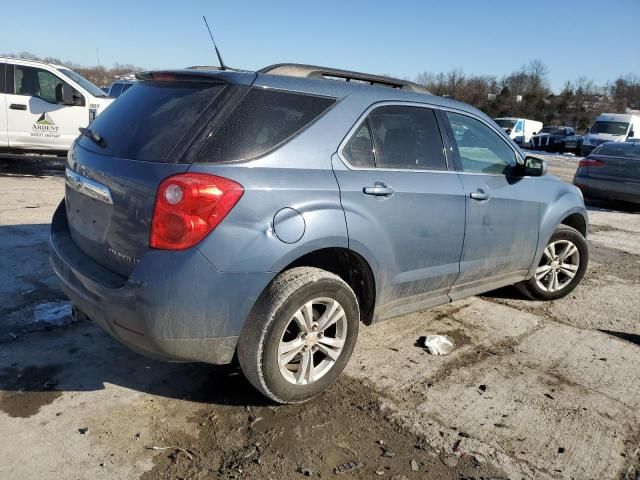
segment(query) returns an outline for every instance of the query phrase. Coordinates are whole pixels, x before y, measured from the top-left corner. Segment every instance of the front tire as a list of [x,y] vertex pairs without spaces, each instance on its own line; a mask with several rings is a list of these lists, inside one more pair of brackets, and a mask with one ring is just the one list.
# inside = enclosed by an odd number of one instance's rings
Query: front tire
[[530,280],[519,284],[526,294],[535,299],[544,300],[553,300],[561,298],[573,291],[583,278],[588,264],[589,253],[586,241],[582,234],[573,228],[565,225],[560,225],[549,241],[533,276]]
[[274,279],[261,295],[246,321],[238,343],[238,357],[240,365],[249,382],[264,395],[277,403],[300,403],[313,398],[335,382],[346,365],[354,349],[358,332],[360,312],[357,299],[351,288],[337,275],[317,268],[307,267],[297,267],[284,272]]

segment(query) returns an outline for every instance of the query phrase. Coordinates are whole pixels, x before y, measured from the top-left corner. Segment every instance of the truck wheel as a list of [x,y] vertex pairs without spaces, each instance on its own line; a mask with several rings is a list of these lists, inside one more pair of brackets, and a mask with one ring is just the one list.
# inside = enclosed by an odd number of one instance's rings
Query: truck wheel
[[518,285],[524,292],[534,299],[545,300],[553,300],[561,298],[567,295],[576,288],[585,274],[588,262],[589,253],[586,241],[580,232],[566,225],[560,225],[551,238],[545,249],[536,271],[531,279]]
[[357,298],[351,288],[337,275],[313,267],[297,267],[286,271],[275,278],[263,292],[250,313],[240,337],[237,350],[239,363],[249,382],[264,395],[277,403],[300,403],[313,398],[335,382],[349,360],[357,339],[360,315]]

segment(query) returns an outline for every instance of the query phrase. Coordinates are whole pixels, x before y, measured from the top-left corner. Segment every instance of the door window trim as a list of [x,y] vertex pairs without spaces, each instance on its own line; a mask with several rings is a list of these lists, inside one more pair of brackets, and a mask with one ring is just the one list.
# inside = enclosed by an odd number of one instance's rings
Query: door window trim
[[[351,170],[358,171],[406,172],[429,173],[446,173],[455,172],[452,157],[448,151],[445,139],[445,130],[446,126],[442,124],[438,114],[439,106],[424,103],[408,101],[381,101],[372,104],[360,115],[339,145],[337,151],[338,156],[346,167]],[[438,127],[443,147],[443,151],[445,159],[446,168],[441,170],[435,169],[414,169],[404,168],[372,167],[358,167],[353,165],[347,160],[346,156],[343,152],[346,146],[353,136],[357,134],[361,126],[366,122],[368,123],[368,116],[374,109],[386,106],[405,106],[431,109],[434,113]]]

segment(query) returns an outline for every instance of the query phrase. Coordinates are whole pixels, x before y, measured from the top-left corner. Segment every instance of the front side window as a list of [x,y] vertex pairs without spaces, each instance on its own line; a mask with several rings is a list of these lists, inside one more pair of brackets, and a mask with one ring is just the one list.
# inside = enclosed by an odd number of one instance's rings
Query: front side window
[[508,169],[516,164],[516,158],[514,150],[494,131],[478,120],[464,115],[447,112],[447,116],[453,130],[455,141],[462,164],[462,170],[466,172],[497,174],[507,173]]
[[57,103],[56,94],[56,89],[60,89],[64,83],[62,80],[47,70],[20,65],[16,65],[14,78],[15,86],[15,94],[42,98],[44,100],[53,103]]

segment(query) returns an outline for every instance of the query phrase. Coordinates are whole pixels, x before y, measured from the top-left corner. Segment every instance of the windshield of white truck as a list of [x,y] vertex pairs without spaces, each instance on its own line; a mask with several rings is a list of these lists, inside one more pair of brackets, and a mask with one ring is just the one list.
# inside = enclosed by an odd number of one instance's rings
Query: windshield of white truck
[[622,122],[596,121],[592,127],[589,132],[595,134],[600,133],[604,134],[617,135],[626,135],[629,124],[630,123]]
[[498,119],[494,121],[502,128],[506,129],[508,128],[512,130],[516,123],[516,120],[502,119]]
[[59,69],[60,72],[77,83],[83,88],[90,94],[95,97],[106,97],[109,96],[105,93],[98,87],[81,75],[74,71],[67,69]]

